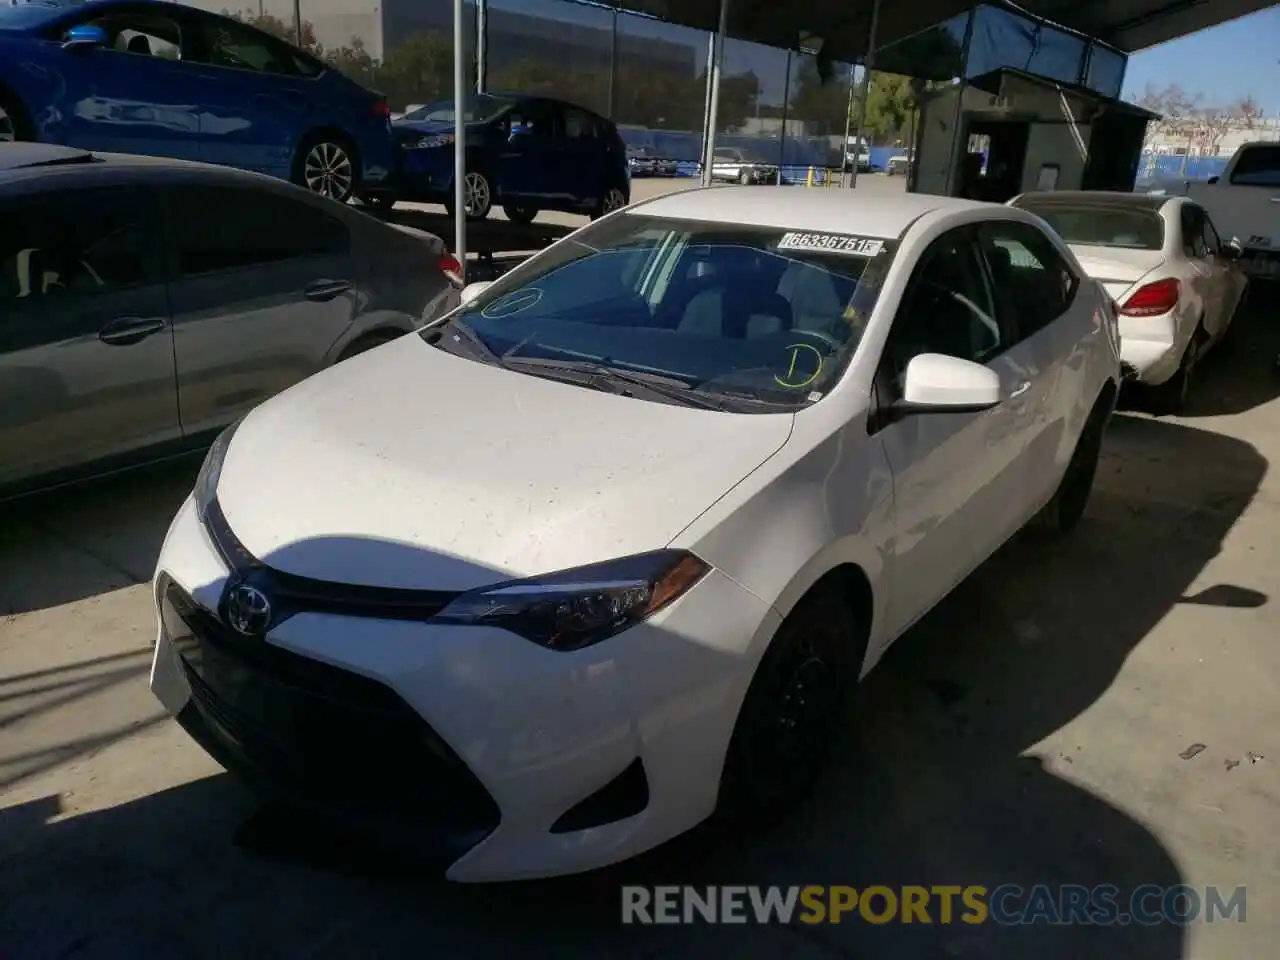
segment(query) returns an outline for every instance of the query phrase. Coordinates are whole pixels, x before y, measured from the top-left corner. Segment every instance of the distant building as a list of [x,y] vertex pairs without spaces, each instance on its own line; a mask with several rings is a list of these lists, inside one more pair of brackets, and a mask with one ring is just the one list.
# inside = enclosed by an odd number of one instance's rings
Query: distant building
[[1242,122],[1231,122],[1224,133],[1220,131],[1216,137],[1208,133],[1191,134],[1165,129],[1153,124],[1144,152],[1159,155],[1198,157],[1229,157],[1244,143],[1255,141],[1280,141],[1280,118],[1260,118],[1249,124]]

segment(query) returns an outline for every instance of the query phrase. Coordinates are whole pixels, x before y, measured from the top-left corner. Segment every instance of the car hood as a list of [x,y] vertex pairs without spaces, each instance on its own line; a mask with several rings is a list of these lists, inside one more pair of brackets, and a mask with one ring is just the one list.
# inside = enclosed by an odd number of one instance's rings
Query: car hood
[[410,335],[316,375],[255,409],[239,426],[224,461],[216,494],[228,525],[248,551],[281,572],[346,583],[412,589],[465,590],[511,578],[540,574],[664,547],[706,508],[782,448],[791,432],[792,414],[728,414],[624,397],[512,372],[453,356]]

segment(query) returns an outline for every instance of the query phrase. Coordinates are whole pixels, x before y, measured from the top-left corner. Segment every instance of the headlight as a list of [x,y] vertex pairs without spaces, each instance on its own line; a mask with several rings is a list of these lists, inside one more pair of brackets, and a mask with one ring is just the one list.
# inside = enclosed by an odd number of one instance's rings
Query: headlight
[[211,446],[196,478],[193,493],[199,517],[204,520],[208,509],[214,500],[223,464],[233,436],[240,423],[236,421],[220,433]]
[[418,140],[406,144],[406,149],[429,149],[443,147],[452,145],[455,141],[455,136],[450,134],[443,135],[426,136]]
[[573,651],[594,645],[647,619],[690,590],[711,568],[700,559],[685,551],[663,550],[556,573],[543,577],[494,585],[461,595],[431,620],[436,623],[497,626],[554,651]]

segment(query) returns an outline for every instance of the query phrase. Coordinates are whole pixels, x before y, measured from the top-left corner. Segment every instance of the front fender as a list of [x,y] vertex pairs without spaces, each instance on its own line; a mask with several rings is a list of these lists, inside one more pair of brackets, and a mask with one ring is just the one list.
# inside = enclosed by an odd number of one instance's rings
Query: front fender
[[[796,429],[783,449],[680,534],[672,545],[692,550],[786,617],[817,581],[840,564],[855,564],[871,583],[872,609],[868,650],[875,650],[887,641],[883,635],[888,591],[883,589],[885,557],[893,532],[893,478],[880,441],[867,435],[865,413],[816,438],[825,428],[807,416],[818,408],[798,415]],[[752,653],[762,657],[764,647]]]

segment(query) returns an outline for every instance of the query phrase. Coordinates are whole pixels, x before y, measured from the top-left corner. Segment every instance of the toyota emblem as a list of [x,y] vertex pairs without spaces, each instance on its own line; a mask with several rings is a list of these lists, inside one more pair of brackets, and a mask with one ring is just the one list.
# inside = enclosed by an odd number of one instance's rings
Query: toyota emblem
[[271,605],[266,595],[255,587],[247,583],[240,583],[233,586],[228,592],[225,604],[225,612],[228,625],[239,634],[246,636],[258,636],[264,634],[271,620]]

